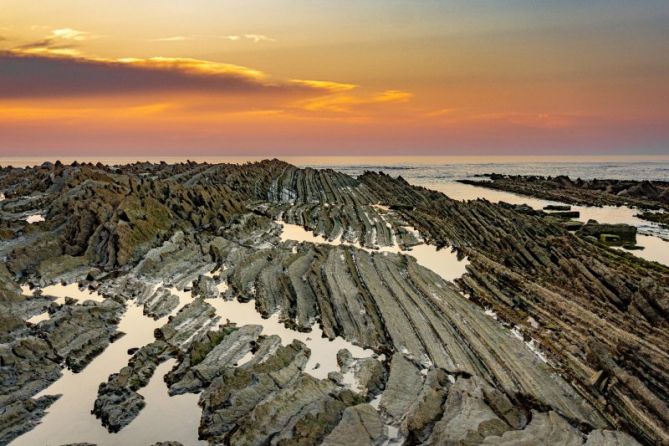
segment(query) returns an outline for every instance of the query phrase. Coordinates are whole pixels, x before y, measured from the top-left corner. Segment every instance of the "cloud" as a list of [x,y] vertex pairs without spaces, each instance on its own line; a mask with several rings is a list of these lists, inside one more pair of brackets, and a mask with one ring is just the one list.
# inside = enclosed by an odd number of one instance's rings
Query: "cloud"
[[381,104],[396,103],[403,103],[408,101],[413,97],[413,93],[397,90],[387,90],[377,94],[369,95],[355,94],[346,93],[347,90],[341,90],[328,95],[315,98],[311,98],[301,102],[298,107],[308,111],[317,112],[315,111],[341,113],[349,113],[353,112],[357,109],[367,108]]
[[90,33],[70,28],[58,28],[52,30],[47,36],[40,40],[27,43],[14,48],[14,50],[23,54],[63,56],[75,56],[80,55],[79,44],[88,40],[96,39],[99,37]]
[[35,54],[30,46],[0,53],[0,99],[7,98],[75,97],[103,95],[117,96],[126,94],[160,92],[197,92],[211,94],[249,93],[300,96],[318,96],[330,93],[338,88],[336,83],[321,81],[278,82],[270,80],[265,73],[242,66],[191,59],[176,58],[122,59],[98,59]]
[[56,39],[50,37],[41,40],[32,42],[15,47],[13,50],[25,55],[41,55],[64,56],[75,56],[81,54],[77,46],[70,43],[64,43],[60,42]]
[[151,39],[152,42],[173,42],[186,41],[193,40],[193,38],[192,37],[184,36],[171,36],[169,37]]
[[276,40],[265,35],[259,34],[246,34],[243,36],[247,39],[251,40],[255,43],[264,42],[273,42]]
[[348,83],[343,83],[330,81],[308,80],[294,80],[291,82],[298,85],[302,85],[319,89],[327,90],[334,93],[338,93],[352,90],[358,87],[357,85]]
[[243,35],[225,35],[219,36],[219,38],[234,41],[239,41],[243,39],[251,41],[254,43],[267,42],[274,42],[277,40],[262,34],[245,34]]
[[60,28],[52,30],[50,37],[56,39],[70,40],[77,41],[81,41],[90,40],[98,37],[86,32],[69,28]]

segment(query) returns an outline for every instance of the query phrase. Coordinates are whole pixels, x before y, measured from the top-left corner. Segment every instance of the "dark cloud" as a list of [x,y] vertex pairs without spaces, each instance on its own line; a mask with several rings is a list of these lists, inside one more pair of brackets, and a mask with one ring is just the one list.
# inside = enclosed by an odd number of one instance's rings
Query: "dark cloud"
[[154,61],[150,60],[137,63],[126,63],[118,61],[103,61],[91,59],[28,54],[21,54],[22,51],[54,45],[50,38],[42,42],[35,42],[26,46],[9,51],[0,51],[0,98],[13,98],[68,97],[171,91],[218,93],[255,93],[262,94],[311,93],[324,91],[316,87],[291,83],[268,83],[248,73],[242,67],[236,72],[234,67],[227,71],[214,69],[221,66],[214,65],[212,70],[200,69],[193,69],[191,61],[167,60]]
[[14,49],[20,51],[40,49],[45,50],[53,50],[72,49],[76,48],[74,45],[62,43],[62,42],[59,43],[57,39],[51,37],[47,37],[41,40],[21,45]]

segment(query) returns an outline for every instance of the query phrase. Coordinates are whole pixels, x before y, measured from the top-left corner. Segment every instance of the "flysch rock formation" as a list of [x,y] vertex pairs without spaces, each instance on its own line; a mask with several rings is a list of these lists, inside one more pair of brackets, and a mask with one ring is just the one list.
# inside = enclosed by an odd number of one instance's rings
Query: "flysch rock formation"
[[573,204],[591,206],[632,206],[642,210],[638,216],[649,221],[656,222],[669,229],[669,181],[640,181],[603,179],[583,180],[579,178],[575,180],[565,176],[548,177],[489,174],[485,179],[477,180],[461,180],[463,183],[527,195],[543,199],[551,200]]
[[[159,321],[152,342],[136,347],[127,364],[100,384],[92,412],[109,431],[123,430],[145,407],[141,391],[161,363],[173,357],[177,363],[163,379],[170,394],[197,393],[202,413],[197,435],[211,444],[306,445],[459,444],[664,444],[669,442],[669,329],[669,269],[578,235],[526,208],[477,200],[464,203],[381,173],[368,172],[356,179],[330,170],[300,169],[277,160],[237,165],[139,163],[123,166],[49,163],[27,169],[0,168],[0,253],[0,444],[5,444],[38,424],[57,395],[34,398],[67,368],[78,373],[122,334],[117,326],[128,305],[142,305],[145,316]],[[305,367],[313,353],[304,343],[264,334],[260,325],[237,325],[215,309],[222,300],[250,301],[264,318],[276,315],[288,329],[310,333],[316,325],[330,340],[339,337],[374,352],[374,357],[356,358],[346,351],[335,351],[340,370],[316,379]],[[397,246],[406,250],[424,241],[468,258],[467,272],[452,283],[417,263],[410,251],[382,252],[379,247]],[[100,293],[102,302],[67,299],[62,303],[39,290],[49,285],[74,282]],[[324,244],[281,240],[281,220],[323,236]],[[47,310],[50,317],[34,324],[26,320]],[[25,215],[43,214],[44,221],[28,224]]]

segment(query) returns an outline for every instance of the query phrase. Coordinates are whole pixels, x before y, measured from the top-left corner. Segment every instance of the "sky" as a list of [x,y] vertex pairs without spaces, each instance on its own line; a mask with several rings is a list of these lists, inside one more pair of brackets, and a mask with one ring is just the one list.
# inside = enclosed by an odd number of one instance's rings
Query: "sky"
[[357,0],[239,0],[69,0],[49,1],[0,0],[0,156],[109,155],[546,155],[669,154],[669,1],[573,0],[550,1],[534,0]]

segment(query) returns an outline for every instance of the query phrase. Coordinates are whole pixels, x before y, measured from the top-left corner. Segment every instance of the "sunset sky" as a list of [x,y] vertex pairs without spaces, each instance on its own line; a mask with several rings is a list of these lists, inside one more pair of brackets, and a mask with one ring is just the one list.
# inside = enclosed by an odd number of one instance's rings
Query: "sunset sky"
[[474,0],[440,1],[184,0],[68,0],[50,1],[0,0],[0,156],[169,154],[174,155],[345,155],[668,154],[669,146],[669,2],[663,1],[492,1]]

